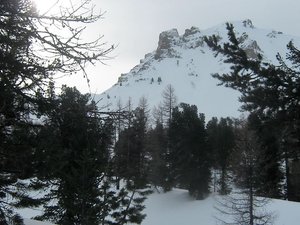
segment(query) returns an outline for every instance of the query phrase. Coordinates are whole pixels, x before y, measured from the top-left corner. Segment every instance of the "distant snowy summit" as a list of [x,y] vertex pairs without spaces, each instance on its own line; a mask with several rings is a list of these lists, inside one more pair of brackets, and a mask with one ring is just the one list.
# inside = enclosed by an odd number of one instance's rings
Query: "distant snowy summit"
[[[185,30],[184,34],[180,35],[176,29],[162,32],[159,36],[158,46],[156,50],[145,55],[144,59],[127,73],[121,74],[116,84],[106,91],[95,97],[101,107],[109,106],[105,109],[113,111],[120,107],[125,107],[129,100],[129,98],[133,109],[138,106],[139,101],[142,97],[147,99],[149,108],[151,109],[162,101],[162,93],[166,86],[171,84],[175,90],[178,101],[197,105],[199,112],[204,113],[209,120],[212,116],[223,117],[239,117],[241,113],[238,111],[240,104],[238,101],[239,93],[233,90],[221,86],[217,86],[218,81],[210,76],[211,74],[218,73],[223,73],[229,70],[230,65],[223,63],[224,58],[220,55],[214,54],[204,41],[205,36],[216,35],[221,44],[228,41],[226,23],[202,31],[195,26]],[[236,22],[232,22],[237,36],[248,56],[255,59],[259,52],[263,58],[267,62],[277,63],[276,56],[278,52],[284,56],[286,52],[286,46],[289,41],[293,40],[296,46],[300,46],[300,38],[287,35],[277,31],[256,28],[250,20]]]

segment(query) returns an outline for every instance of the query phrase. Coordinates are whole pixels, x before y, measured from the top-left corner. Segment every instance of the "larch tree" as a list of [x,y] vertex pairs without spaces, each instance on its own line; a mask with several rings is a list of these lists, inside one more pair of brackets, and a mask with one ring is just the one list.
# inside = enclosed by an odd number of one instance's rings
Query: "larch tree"
[[163,114],[165,118],[167,126],[169,126],[169,124],[172,119],[172,113],[173,109],[177,106],[177,98],[175,94],[175,90],[173,86],[170,84],[168,85],[167,85],[162,94],[163,101],[162,104]]
[[250,225],[261,224],[263,225],[274,224],[274,216],[273,212],[267,212],[266,207],[269,201],[263,197],[257,196],[258,166],[257,162],[260,156],[259,157],[260,144],[254,132],[247,127],[249,126],[242,122],[241,126],[238,128],[234,153],[235,154],[233,170],[236,178],[237,190],[230,195],[221,197],[223,198],[218,201],[217,210],[222,214],[215,217],[223,224],[241,224]]

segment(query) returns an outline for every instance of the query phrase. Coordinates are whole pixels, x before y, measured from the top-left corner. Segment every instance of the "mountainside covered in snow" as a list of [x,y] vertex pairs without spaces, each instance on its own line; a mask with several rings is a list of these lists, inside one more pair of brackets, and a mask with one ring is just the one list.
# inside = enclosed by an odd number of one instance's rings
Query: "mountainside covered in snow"
[[[178,102],[184,102],[197,105],[199,112],[205,113],[207,120],[214,116],[230,116],[237,117],[241,114],[238,111],[240,104],[238,100],[239,93],[231,89],[220,86],[216,86],[218,81],[210,76],[214,73],[222,73],[228,71],[230,65],[223,63],[224,58],[220,55],[216,56],[209,48],[204,41],[204,36],[209,36],[215,34],[219,39],[221,43],[228,40],[227,35],[226,24],[218,26],[202,31],[195,27],[185,30],[184,35],[179,35],[176,29],[163,32],[159,35],[158,46],[156,50],[150,53],[146,54],[144,59],[128,73],[121,74],[117,83],[109,89],[100,95],[95,96],[96,101],[100,99],[99,106],[109,105],[108,110],[116,110],[118,102],[124,107],[130,98],[133,108],[137,106],[140,98],[145,97],[148,101],[149,107],[157,106],[162,100],[162,92],[169,83],[174,87]],[[277,63],[276,56],[278,52],[284,56],[286,51],[286,46],[289,41],[293,40],[296,46],[300,46],[300,38],[286,35],[281,32],[256,28],[249,19],[244,21],[233,23],[237,36],[240,42],[245,49],[249,57],[255,58],[259,52],[267,62]]]

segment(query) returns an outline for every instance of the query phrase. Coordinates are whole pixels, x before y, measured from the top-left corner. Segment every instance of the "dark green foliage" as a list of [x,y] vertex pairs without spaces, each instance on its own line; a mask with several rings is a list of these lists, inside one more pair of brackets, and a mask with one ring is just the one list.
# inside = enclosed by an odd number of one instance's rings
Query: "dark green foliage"
[[[50,110],[44,126],[41,132],[43,142],[41,144],[40,157],[44,159],[40,168],[45,168],[39,174],[39,178],[51,191],[45,196],[45,200],[50,201],[44,208],[44,214],[36,219],[50,220],[59,224],[79,224],[83,225],[114,224],[124,224],[128,222],[136,223],[140,223],[144,216],[141,212],[143,210],[144,192],[140,192],[131,187],[129,183],[118,190],[114,190],[114,184],[112,170],[112,164],[110,153],[113,136],[112,135],[113,127],[111,118],[102,118],[98,113],[94,102],[89,102],[89,95],[83,95],[74,88],[62,87],[62,93],[54,101],[55,107]],[[55,204],[51,203],[54,200],[58,202]]]
[[[129,115],[125,121],[127,127],[119,134],[119,138],[116,144],[115,149],[115,155],[117,167],[118,169],[117,174],[123,178],[133,181],[136,188],[143,188],[147,185],[148,181],[147,177],[148,173],[147,171],[149,166],[149,155],[147,151],[147,140],[148,118],[148,112],[147,99],[143,97],[140,100],[139,105],[136,109],[129,113]],[[129,101],[128,105],[128,109],[131,110],[131,102]]]
[[188,189],[190,194],[198,199],[203,199],[209,192],[210,170],[210,163],[207,145],[205,126],[205,120],[203,114],[198,115],[197,108],[195,105],[190,105],[182,103],[174,109],[169,129],[170,141],[170,159],[172,175],[172,179],[174,179],[175,184],[182,188]]
[[279,147],[278,133],[276,129],[277,125],[275,121],[273,121],[262,123],[263,118],[262,120],[258,115],[252,114],[249,117],[249,126],[256,134],[257,138],[260,143],[260,156],[257,160],[258,165],[257,172],[258,181],[257,182],[257,194],[262,196],[274,198],[278,198],[282,197],[282,189],[281,185],[283,177],[281,170],[281,155]]
[[[269,124],[263,129],[276,129],[276,134],[272,137],[276,137],[276,141],[280,149],[281,159],[285,160],[285,178],[286,198],[291,199],[295,197],[291,196],[289,176],[290,172],[289,168],[290,160],[299,158],[300,150],[300,116],[300,88],[300,73],[299,68],[300,62],[299,51],[291,41],[287,46],[288,52],[285,60],[278,54],[279,67],[263,61],[262,57],[259,55],[254,59],[248,58],[246,53],[242,48],[235,35],[233,26],[227,23],[229,42],[221,46],[215,36],[205,38],[206,43],[218,54],[219,52],[227,58],[223,61],[231,64],[231,71],[226,74],[215,74],[212,76],[220,80],[220,85],[224,85],[240,91],[241,95],[240,100],[243,104],[242,109],[260,117],[262,124]],[[266,136],[263,141],[265,146],[264,154],[267,151],[275,151],[272,155],[278,155],[276,148],[271,143],[271,137]],[[274,162],[268,162],[274,170],[277,163],[277,156]],[[262,156],[267,162],[266,156]],[[280,178],[273,178],[278,181]],[[262,134],[267,135],[264,131]]]
[[[108,165],[108,149],[111,142],[111,126],[109,122],[104,123],[92,112],[96,112],[96,108],[93,103],[89,104],[89,95],[82,95],[74,88],[62,87],[62,93],[55,102],[55,106],[49,113],[49,118],[45,121],[45,125],[41,133],[43,142],[40,147],[40,152],[41,156],[44,160],[42,167],[44,170],[40,172],[39,177],[47,182],[51,181],[56,184],[54,189],[46,196],[49,200],[54,199],[58,201],[57,205],[45,207],[45,213],[42,218],[47,219],[60,224],[98,224],[102,209],[100,197],[107,188],[103,176]],[[103,183],[103,190],[97,189]]]
[[131,125],[120,133],[119,139],[115,147],[115,157],[117,165],[117,172],[118,176],[127,180],[133,181],[136,188],[142,188],[146,186],[147,182],[147,166],[148,161],[146,157],[146,128],[147,118],[144,110],[138,107],[134,112],[134,117],[130,123]]
[[147,137],[147,147],[149,154],[151,158],[149,168],[149,182],[156,187],[162,187],[164,191],[170,191],[172,187],[170,180],[170,168],[168,146],[168,141],[167,130],[164,128],[162,123],[157,122],[155,128],[149,131]]
[[[18,178],[24,179],[32,176],[32,161],[31,157],[36,145],[36,133],[38,129],[29,116],[35,113],[38,103],[35,95],[38,85],[42,85],[42,81],[46,73],[45,68],[41,67],[37,61],[37,57],[31,54],[30,47],[32,42],[31,31],[32,23],[28,18],[20,17],[19,14],[30,14],[34,13],[34,9],[29,1],[15,1],[3,0],[0,5],[0,212],[0,222],[8,225],[10,220],[18,224],[23,222],[18,215],[14,213],[13,208],[32,205],[36,205],[38,201],[31,199],[28,195],[27,185],[23,185]],[[9,197],[14,197],[14,201],[8,201]],[[18,187],[18,189],[13,188]]]
[[[214,77],[220,80],[221,84],[240,91],[242,95],[241,100],[244,104],[242,109],[249,111],[256,111],[263,112],[267,115],[284,111],[287,113],[291,113],[294,115],[298,107],[297,104],[299,97],[297,90],[299,86],[299,76],[297,70],[290,71],[288,72],[288,68],[274,66],[263,62],[261,57],[255,60],[248,58],[246,52],[241,47],[235,35],[232,25],[228,24],[227,26],[229,39],[231,42],[223,44],[223,46],[219,45],[217,41],[214,41],[214,37],[206,37],[206,42],[213,50],[226,56],[226,60],[224,62],[232,64],[230,73],[226,74],[213,74]],[[291,52],[291,42],[288,48]],[[290,53],[292,59],[294,55]],[[283,67],[283,61],[281,61],[282,65]]]
[[220,175],[219,182],[220,188],[219,190],[220,194],[228,194],[230,190],[228,186],[229,186],[229,175],[228,175],[230,163],[230,159],[233,149],[235,143],[234,136],[234,132],[233,121],[229,118],[221,118],[219,122],[217,118],[213,118],[207,123],[208,143],[209,149],[211,149],[212,159],[215,169],[220,170]]

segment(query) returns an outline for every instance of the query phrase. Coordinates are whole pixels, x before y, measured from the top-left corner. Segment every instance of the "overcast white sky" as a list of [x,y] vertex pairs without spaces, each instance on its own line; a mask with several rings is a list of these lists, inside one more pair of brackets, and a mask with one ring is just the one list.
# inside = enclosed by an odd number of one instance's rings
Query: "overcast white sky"
[[[99,10],[105,13],[104,18],[91,26],[88,31],[88,36],[103,34],[108,47],[113,44],[118,46],[112,54],[113,59],[106,61],[107,65],[101,65],[100,63],[95,67],[89,67],[89,77],[91,81],[91,91],[99,93],[106,90],[114,84],[121,73],[127,73],[132,68],[139,63],[139,60],[143,58],[145,54],[151,52],[156,49],[158,40],[159,33],[176,27],[181,35],[187,27],[196,26],[202,30],[222,23],[228,21],[251,19],[255,27],[272,29],[289,34],[300,36],[300,31],[299,27],[300,19],[300,0],[93,0]],[[72,77],[72,78],[60,82],[66,82],[71,86],[76,85],[80,91],[85,92],[89,91],[84,79]],[[52,0],[34,0],[40,2],[44,1],[48,2]]]

